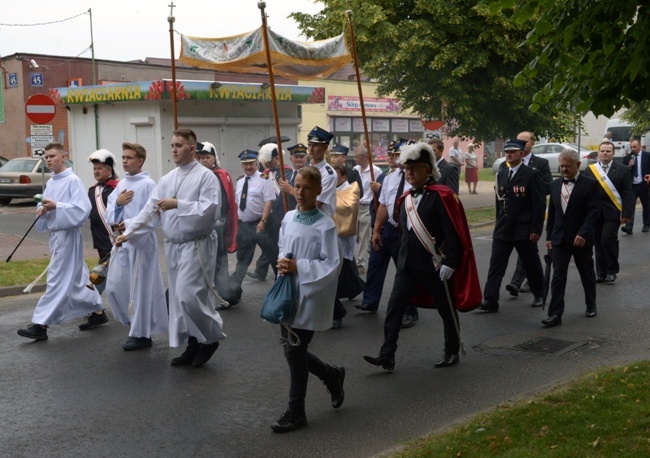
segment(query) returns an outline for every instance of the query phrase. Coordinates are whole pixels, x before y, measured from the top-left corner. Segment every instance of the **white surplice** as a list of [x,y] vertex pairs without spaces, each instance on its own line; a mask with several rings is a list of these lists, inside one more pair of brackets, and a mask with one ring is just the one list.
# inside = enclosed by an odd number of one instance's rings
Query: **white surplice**
[[[299,329],[323,331],[332,327],[332,318],[338,282],[338,278],[342,262],[339,239],[334,221],[320,210],[316,209],[320,217],[307,216],[307,225],[293,220],[298,210],[287,212],[282,222],[279,238],[279,258],[286,257],[286,253],[293,253],[297,266],[297,273],[293,273],[299,292],[298,309],[290,326]],[[312,213],[305,211],[304,215]]]
[[[128,243],[115,250],[111,256],[109,272],[106,281],[106,295],[116,320],[126,326],[130,326],[129,337],[148,337],[168,330],[168,315],[159,259],[157,235],[152,231],[139,242],[138,248]],[[126,174],[108,198],[106,218],[108,224],[113,225],[124,221],[127,231],[131,226],[132,221],[146,204],[156,185],[146,171],[133,176]],[[123,206],[116,205],[116,201],[121,192],[126,190],[135,192],[132,200]],[[131,311],[129,305],[132,300]]]
[[[102,309],[102,300],[97,291],[86,286],[89,282],[89,272],[83,258],[83,246],[81,228],[89,217],[91,206],[85,187],[79,178],[69,168],[58,174],[53,174],[48,182],[42,198],[57,202],[56,209],[42,215],[35,225],[39,232],[50,231],[49,246],[51,259],[47,276],[46,292],[37,303],[32,320],[35,324],[45,325],[58,324]],[[42,206],[39,202],[38,209]]]
[[[143,209],[131,222],[125,234],[129,242],[139,247],[144,237],[161,224],[165,235],[165,251],[168,274],[169,302],[169,346],[177,347],[186,342],[189,336],[195,337],[199,343],[209,344],[227,337],[222,331],[222,319],[215,309],[216,299],[210,291],[213,282],[217,249],[217,237],[215,231],[220,202],[220,184],[212,171],[202,166],[196,160],[186,165],[178,167],[162,177]],[[155,210],[158,200],[173,197],[178,198],[178,208],[159,213]],[[149,221],[144,222],[153,214]]]

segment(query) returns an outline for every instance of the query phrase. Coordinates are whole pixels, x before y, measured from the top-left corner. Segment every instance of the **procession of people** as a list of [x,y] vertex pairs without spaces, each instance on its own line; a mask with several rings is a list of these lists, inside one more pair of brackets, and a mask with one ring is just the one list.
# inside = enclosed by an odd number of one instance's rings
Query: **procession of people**
[[[46,292],[38,302],[30,325],[17,333],[32,340],[48,340],[47,327],[85,316],[79,330],[87,331],[109,323],[108,308],[114,319],[130,330],[122,349],[135,352],[153,346],[152,335],[168,332],[170,348],[184,347],[183,352],[170,360],[170,365],[199,367],[209,362],[225,338],[223,314],[246,299],[243,278],[265,279],[270,266],[277,282],[287,274],[295,286],[293,314],[279,326],[290,375],[289,408],[271,425],[274,432],[287,432],[306,426],[305,399],[310,372],[325,383],[334,409],[343,405],[345,368],[324,363],[307,349],[316,332],[340,328],[347,311],[342,301],[364,294],[356,308],[360,313],[377,314],[388,266],[393,259],[396,272],[385,315],[382,344],[377,356],[363,355],[365,362],[393,372],[400,330],[417,322],[417,307],[436,308],[444,327],[442,356],[433,366],[441,369],[459,364],[463,352],[459,311],[499,312],[501,285],[512,249],[519,253],[519,278],[527,278],[536,308],[546,303],[545,283],[550,284],[550,305],[544,327],[561,325],[569,260],[574,258],[585,292],[586,318],[597,316],[596,283],[615,283],[618,270],[618,227],[632,222],[639,178],[649,160],[634,150],[623,164],[613,162],[614,145],[608,141],[601,142],[598,162],[579,172],[580,157],[569,149],[560,154],[561,177],[551,182],[547,164],[529,155],[535,137],[528,131],[505,142],[506,165],[498,172],[495,187],[496,222],[487,281],[481,292],[469,228],[458,192],[458,145],[455,141],[449,164],[443,158],[443,141],[390,141],[386,173],[374,165],[364,145],[354,149],[355,169],[345,166],[350,147],[333,142],[334,135],[317,125],[308,133],[306,146],[301,143],[286,148],[292,166],[281,170],[286,149],[267,138],[259,151],[247,149],[237,154],[244,174],[235,181],[220,165],[216,147],[207,141],[199,142],[190,128],[173,131],[170,151],[176,167],[156,184],[143,169],[147,153],[139,143],[122,143],[123,178],[119,180],[115,155],[105,149],[89,155],[97,182],[86,192],[79,178],[65,165],[63,145],[54,142],[45,148],[45,160],[53,175],[37,208],[37,230],[50,232],[50,260]],[[89,218],[99,266],[90,273],[83,260],[81,228]],[[545,243],[552,260],[553,276],[545,279],[537,244],[544,235],[546,196],[550,194]],[[157,227],[163,228],[167,279],[165,288],[158,253]],[[522,282],[514,279],[505,289],[517,296]],[[258,245],[263,252],[253,272],[248,272]],[[236,268],[230,274],[227,254],[236,254]],[[109,308],[102,303],[103,288]]]

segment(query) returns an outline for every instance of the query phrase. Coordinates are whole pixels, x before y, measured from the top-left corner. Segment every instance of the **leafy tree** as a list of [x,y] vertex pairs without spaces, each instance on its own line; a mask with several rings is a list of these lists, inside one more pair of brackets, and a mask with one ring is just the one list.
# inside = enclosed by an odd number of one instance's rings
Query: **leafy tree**
[[325,7],[316,15],[297,13],[291,15],[298,23],[303,33],[309,38],[322,39],[348,30],[346,9],[354,11],[353,20],[360,65],[365,75],[378,82],[380,95],[393,95],[424,118],[443,119],[451,129],[450,134],[486,140],[514,135],[523,130],[532,130],[538,134],[562,138],[573,135],[574,116],[567,106],[551,105],[535,112],[529,109],[532,95],[542,89],[546,80],[540,75],[523,80],[517,89],[513,84],[514,78],[541,49],[541,42],[521,45],[534,21],[513,22],[499,10],[493,11],[486,0],[319,0]]
[[548,75],[549,81],[535,94],[532,109],[574,103],[578,112],[590,110],[597,115],[611,116],[616,111],[633,103],[647,100],[650,88],[650,60],[647,55],[650,43],[650,6],[647,1],[631,0],[500,0],[493,3],[490,11],[503,11],[520,25],[534,22],[524,46],[534,46],[540,43],[544,44],[539,55],[535,56],[517,77],[515,83],[523,87],[543,74]]

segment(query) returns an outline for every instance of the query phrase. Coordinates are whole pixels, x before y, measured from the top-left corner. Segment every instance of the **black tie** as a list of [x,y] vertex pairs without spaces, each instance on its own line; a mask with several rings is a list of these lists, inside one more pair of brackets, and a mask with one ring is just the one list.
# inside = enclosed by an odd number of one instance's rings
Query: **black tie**
[[246,203],[248,187],[248,182],[250,178],[248,175],[245,179],[245,182],[243,186],[239,207],[241,211],[244,211],[246,207]]
[[610,165],[603,165],[602,167],[603,169],[603,171],[606,175],[609,167],[609,166]]
[[564,184],[573,183],[575,184],[576,181],[575,178],[571,178],[573,179],[563,179],[563,182]]
[[508,177],[508,182],[510,182],[514,174],[514,170],[512,169],[510,169]]
[[402,194],[403,194],[404,188],[405,179],[405,175],[403,170],[400,170],[400,176],[401,174],[400,182],[398,186],[397,193],[395,197],[394,205],[393,218],[394,221],[397,222],[399,221],[398,206],[398,201]]
[[636,179],[639,175],[638,165],[637,163],[639,159],[638,156],[634,158],[634,163],[633,165],[634,169],[633,175]]

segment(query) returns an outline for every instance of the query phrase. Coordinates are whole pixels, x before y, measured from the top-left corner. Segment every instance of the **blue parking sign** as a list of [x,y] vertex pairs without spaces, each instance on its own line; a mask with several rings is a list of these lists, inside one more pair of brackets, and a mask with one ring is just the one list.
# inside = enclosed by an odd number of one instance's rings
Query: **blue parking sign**
[[42,87],[43,85],[43,73],[30,72],[31,82],[31,86],[34,87]]
[[9,87],[16,87],[18,86],[18,82],[17,73],[9,73],[8,75],[9,81],[8,83]]

